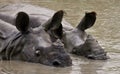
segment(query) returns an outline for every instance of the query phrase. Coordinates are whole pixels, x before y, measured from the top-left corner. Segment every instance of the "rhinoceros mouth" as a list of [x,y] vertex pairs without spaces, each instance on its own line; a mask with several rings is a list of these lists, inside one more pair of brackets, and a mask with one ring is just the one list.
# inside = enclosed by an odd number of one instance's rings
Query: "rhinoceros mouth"
[[99,60],[105,60],[110,58],[108,57],[106,52],[102,52],[104,53],[97,53],[99,54],[92,53],[86,56],[88,59]]

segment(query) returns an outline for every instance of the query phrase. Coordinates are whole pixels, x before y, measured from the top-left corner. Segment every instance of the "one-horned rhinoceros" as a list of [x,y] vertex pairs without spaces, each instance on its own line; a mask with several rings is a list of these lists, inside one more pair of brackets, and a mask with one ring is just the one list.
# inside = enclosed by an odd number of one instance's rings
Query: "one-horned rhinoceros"
[[[62,44],[61,40],[57,38],[55,39],[57,40],[53,41],[49,34],[44,30],[46,28],[42,28],[42,26],[41,26],[38,28],[32,28],[29,23],[29,17],[26,13],[22,12],[20,12],[16,17],[15,21],[15,26],[10,24],[10,23],[5,22],[5,21],[0,19],[0,59],[3,60],[19,60],[31,62],[35,63],[39,63],[50,66],[61,67],[71,66],[72,65],[72,61],[70,57],[66,52],[64,48],[64,44]],[[60,18],[57,18],[59,14],[56,13],[52,18],[56,20],[51,21],[55,23],[52,23],[57,25],[57,24],[61,23],[60,19],[61,20],[63,16],[62,14]],[[54,28],[53,32],[55,29],[57,33],[57,28],[53,26],[50,28]],[[54,34],[53,37],[58,35],[59,34]],[[46,30],[50,31],[50,29],[48,29]]]
[[[56,42],[59,38],[62,43],[63,41],[64,46],[66,50],[67,51],[74,54],[84,56],[90,59],[106,60],[108,57],[106,53],[102,47],[98,44],[97,40],[94,39],[91,35],[87,34],[85,30],[93,26],[96,20],[96,13],[94,12],[90,12],[85,14],[85,15],[79,24],[76,28],[72,27],[71,24],[70,24],[64,20],[60,19],[63,15],[65,13],[61,10],[55,13],[53,10],[48,9],[36,6],[25,4],[12,4],[14,5],[9,5],[5,6],[0,9],[1,13],[0,14],[0,19],[10,24],[15,25],[15,21],[14,23],[17,14],[21,14],[22,17],[22,13],[23,13],[27,14],[30,18],[29,25],[30,23],[30,27],[35,28],[40,28],[42,25],[43,30],[49,34],[52,41],[52,42]],[[56,22],[61,22],[62,20],[62,23],[56,24]],[[55,16],[57,19],[54,19],[54,15]],[[55,15],[57,15],[58,14],[57,18],[56,16]],[[58,18],[60,20],[57,20]]]

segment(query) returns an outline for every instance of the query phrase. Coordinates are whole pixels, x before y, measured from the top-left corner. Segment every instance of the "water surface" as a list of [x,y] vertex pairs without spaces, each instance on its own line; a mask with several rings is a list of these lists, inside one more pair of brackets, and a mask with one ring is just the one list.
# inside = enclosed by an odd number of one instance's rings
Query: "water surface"
[[86,31],[89,33],[93,35],[99,42],[102,47],[107,51],[109,56],[110,56],[110,59],[106,61],[99,61],[89,60],[82,57],[78,57],[73,55],[71,56],[73,60],[73,65],[72,67],[62,68],[56,68],[42,65],[38,64],[24,62],[16,61],[9,61],[11,62],[5,61],[1,61],[0,64],[0,74],[120,74],[120,0],[0,0],[0,6],[7,5],[5,4],[23,3],[27,3],[40,6],[49,8],[55,10],[64,10],[67,14],[65,15],[65,19],[69,22],[75,27],[80,21],[86,12],[93,11],[97,12],[97,20],[94,26],[88,30]]

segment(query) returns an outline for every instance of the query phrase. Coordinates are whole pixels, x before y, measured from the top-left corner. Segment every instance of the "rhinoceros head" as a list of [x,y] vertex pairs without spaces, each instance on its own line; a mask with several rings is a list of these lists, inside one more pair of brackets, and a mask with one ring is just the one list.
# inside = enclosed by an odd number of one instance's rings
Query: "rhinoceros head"
[[92,36],[87,34],[85,31],[87,29],[93,26],[95,22],[96,18],[96,13],[94,12],[88,12],[90,13],[86,13],[84,17],[80,23],[77,27],[70,31],[65,31],[64,35],[63,36],[63,40],[66,47],[67,48],[69,49],[67,50],[75,54],[84,56],[91,59],[107,59],[106,53],[98,43],[97,40],[95,40]]
[[[16,60],[20,60],[32,62],[36,63],[40,63],[45,65],[54,66],[58,66],[62,67],[67,66],[71,66],[72,64],[71,58],[69,56],[64,49],[64,46],[59,38],[56,38],[61,36],[56,33],[56,31],[60,30],[55,26],[47,26],[44,28],[41,26],[37,28],[31,28],[29,25],[29,18],[28,14],[27,14],[24,12],[19,12],[16,18],[15,24],[17,29],[18,29],[19,33],[14,36],[9,43],[5,50],[6,50],[5,53],[4,59],[12,60],[10,59]],[[63,14],[62,12],[58,12],[60,13],[54,15],[52,20],[51,23],[46,24],[46,25],[51,24],[51,25],[54,24],[60,24],[63,16]],[[54,35],[52,35],[52,38],[48,33],[48,32],[50,33],[54,33]],[[52,39],[55,38],[57,39]]]

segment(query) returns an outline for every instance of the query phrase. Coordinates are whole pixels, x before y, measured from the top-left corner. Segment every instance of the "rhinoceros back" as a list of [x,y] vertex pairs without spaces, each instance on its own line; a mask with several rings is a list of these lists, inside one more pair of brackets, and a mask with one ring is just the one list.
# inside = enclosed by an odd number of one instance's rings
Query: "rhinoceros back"
[[[38,26],[44,23],[49,19],[52,17],[55,12],[55,11],[42,7],[33,5],[25,4],[14,4],[10,5],[7,5],[1,8],[0,9],[0,19],[2,19],[9,23],[13,24],[14,26],[14,21],[17,14],[17,13],[22,11],[23,12],[27,12],[25,13],[29,14],[30,20],[30,25],[32,25],[34,27]],[[63,19],[62,23],[63,25],[63,29],[66,30],[70,30],[74,28],[70,25],[72,24],[70,24]],[[10,17],[8,18],[3,18],[5,17]]]
[[7,47],[6,46],[11,39],[13,35],[17,33],[18,32],[16,28],[10,24],[5,22],[1,20],[0,21],[0,52],[5,48],[3,47]]

